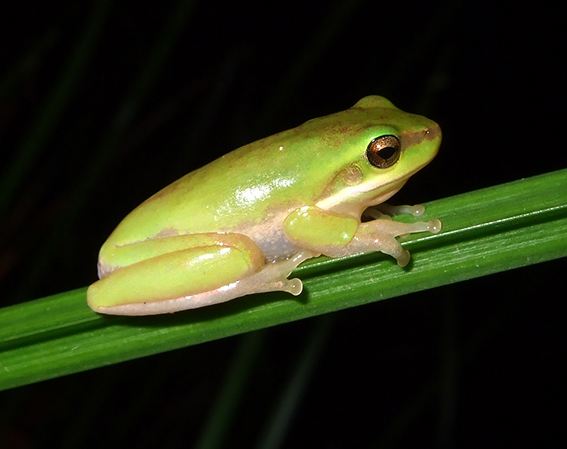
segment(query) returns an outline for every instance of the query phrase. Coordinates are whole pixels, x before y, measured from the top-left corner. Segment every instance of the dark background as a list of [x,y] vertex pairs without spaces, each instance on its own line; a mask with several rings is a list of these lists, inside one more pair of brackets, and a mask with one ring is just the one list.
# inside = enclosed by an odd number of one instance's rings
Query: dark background
[[[477,1],[392,1],[270,2],[251,0],[238,2],[140,1],[53,2],[19,1],[2,6],[0,14],[0,177],[0,306],[4,306],[85,286],[94,281],[98,248],[123,216],[147,197],[184,174],[237,147],[316,117],[348,108],[365,95],[383,94],[401,109],[425,115],[440,123],[445,137],[439,156],[396,196],[395,203],[425,202],[567,167],[565,81],[566,9],[564,1],[547,4]],[[565,404],[564,386],[556,368],[565,356],[564,259],[335,313],[308,384],[285,433],[284,446],[335,448],[370,447],[558,447],[564,420],[556,406]],[[0,393],[0,447],[191,447],[197,441],[241,337],[234,337]],[[243,400],[234,414],[226,447],[254,447],[308,340],[321,321],[312,319],[266,330]]]

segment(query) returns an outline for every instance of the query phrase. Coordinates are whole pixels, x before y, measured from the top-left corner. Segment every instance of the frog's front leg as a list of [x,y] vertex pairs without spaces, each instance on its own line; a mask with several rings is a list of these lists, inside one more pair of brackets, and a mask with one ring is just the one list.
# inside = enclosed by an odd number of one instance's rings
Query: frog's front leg
[[438,233],[441,228],[441,222],[436,219],[431,220],[427,222],[403,223],[393,221],[390,219],[378,219],[372,221],[360,224],[350,243],[344,247],[330,250],[331,257],[338,257],[346,255],[358,254],[373,251],[380,251],[395,258],[399,266],[404,267],[409,263],[410,257],[409,251],[405,250],[396,239],[397,237],[419,232],[425,232]]
[[233,233],[209,233],[184,235],[155,239],[118,247],[102,249],[100,257],[99,269],[100,280],[90,286],[87,295],[89,306],[99,313],[122,315],[148,315],[167,313],[219,303],[252,293],[281,290],[297,295],[302,291],[302,282],[298,279],[286,279],[290,272],[305,259],[318,255],[306,250],[291,258],[268,264],[259,248],[247,235]]
[[[426,222],[402,223],[394,221],[388,216],[378,213],[379,218],[368,222],[362,223],[351,217],[339,216],[316,207],[312,206],[296,210],[285,219],[284,226],[286,236],[296,245],[335,258],[375,251],[380,251],[395,258],[400,266],[406,266],[410,259],[409,251],[403,249],[396,237],[418,232],[425,232],[438,233],[441,228],[441,221],[434,219]],[[413,215],[419,215],[424,212],[419,208],[414,208],[418,213]],[[313,229],[324,230],[313,236]],[[404,206],[403,211],[411,211]]]

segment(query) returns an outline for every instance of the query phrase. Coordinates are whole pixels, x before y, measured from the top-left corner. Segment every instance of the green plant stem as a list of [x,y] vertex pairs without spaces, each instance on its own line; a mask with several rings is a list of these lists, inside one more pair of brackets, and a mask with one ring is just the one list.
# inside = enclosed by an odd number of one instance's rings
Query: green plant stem
[[417,234],[402,240],[412,254],[412,263],[404,269],[399,268],[391,258],[375,253],[342,259],[319,258],[305,263],[294,272],[305,281],[305,292],[296,299],[282,293],[252,295],[224,304],[171,315],[148,317],[120,317],[97,315],[86,306],[85,288],[0,309],[0,390],[221,338],[456,282],[558,258],[567,255],[567,169],[428,203],[425,219],[436,217],[443,221],[443,231],[438,235]]

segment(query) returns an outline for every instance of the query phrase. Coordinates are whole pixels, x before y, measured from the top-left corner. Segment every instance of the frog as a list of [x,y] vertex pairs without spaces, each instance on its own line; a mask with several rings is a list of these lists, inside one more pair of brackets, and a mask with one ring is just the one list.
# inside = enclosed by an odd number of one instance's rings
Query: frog
[[111,234],[101,248],[98,261],[98,280],[88,287],[87,302],[91,309],[102,314],[135,316],[170,313],[217,304],[252,294],[281,291],[297,296],[303,291],[303,282],[297,278],[288,279],[292,271],[307,259],[323,256],[338,258],[379,251],[393,257],[401,268],[408,264],[411,255],[401,245],[397,237],[419,232],[439,233],[442,223],[437,219],[407,223],[392,220],[392,216],[402,214],[423,215],[423,206],[391,206],[384,203],[402,188],[409,178],[429,163],[437,154],[442,136],[440,126],[430,119],[400,110],[384,97],[372,94],[361,99],[349,109],[310,120],[301,125],[243,146],[184,176],[152,196],[127,215]]

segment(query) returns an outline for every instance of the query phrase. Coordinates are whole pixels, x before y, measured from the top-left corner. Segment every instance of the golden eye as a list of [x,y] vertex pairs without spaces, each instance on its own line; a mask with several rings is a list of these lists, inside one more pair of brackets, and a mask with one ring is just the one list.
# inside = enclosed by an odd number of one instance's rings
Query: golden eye
[[370,142],[366,150],[366,156],[372,165],[378,168],[388,168],[394,165],[399,159],[401,151],[401,145],[399,140],[396,136],[390,135],[378,137]]

